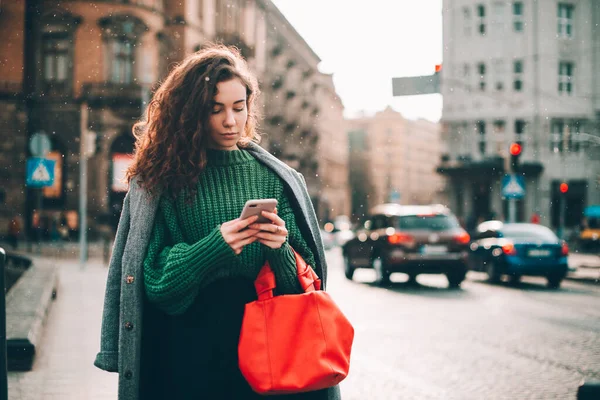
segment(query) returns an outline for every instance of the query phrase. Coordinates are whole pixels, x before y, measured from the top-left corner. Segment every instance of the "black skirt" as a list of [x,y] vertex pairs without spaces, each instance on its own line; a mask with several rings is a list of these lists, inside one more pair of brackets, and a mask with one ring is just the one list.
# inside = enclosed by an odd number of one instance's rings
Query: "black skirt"
[[228,279],[218,281],[201,290],[192,306],[184,314],[177,316],[168,316],[146,301],[143,321],[140,386],[140,400],[235,400],[272,399],[283,398],[287,400],[327,399],[327,391],[281,396],[261,396],[252,391],[239,369],[237,350],[245,304],[257,298],[252,280],[239,279]]

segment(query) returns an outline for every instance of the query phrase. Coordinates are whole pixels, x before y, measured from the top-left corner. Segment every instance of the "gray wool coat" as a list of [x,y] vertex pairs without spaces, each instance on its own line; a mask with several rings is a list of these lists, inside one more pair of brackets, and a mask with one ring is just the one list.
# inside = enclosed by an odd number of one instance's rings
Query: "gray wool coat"
[[[143,306],[144,293],[143,264],[152,230],[160,196],[151,196],[139,186],[136,180],[132,180],[129,190],[125,198],[111,257],[107,281],[102,322],[100,350],[93,365],[106,371],[119,373],[118,396],[119,400],[138,400]],[[273,170],[288,187],[296,200],[295,208],[298,222],[307,242],[313,251],[316,265],[315,269],[325,288],[327,270],[321,236],[316,216],[302,175],[280,161],[256,144],[252,143],[246,149],[260,162]],[[341,400],[338,386],[328,390],[327,400]]]

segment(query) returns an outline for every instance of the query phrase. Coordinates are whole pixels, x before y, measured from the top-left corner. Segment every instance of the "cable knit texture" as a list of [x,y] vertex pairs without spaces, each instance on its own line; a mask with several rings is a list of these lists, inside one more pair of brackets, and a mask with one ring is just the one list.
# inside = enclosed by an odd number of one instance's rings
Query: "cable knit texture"
[[[150,301],[169,314],[183,314],[194,301],[200,289],[217,280],[240,277],[254,280],[267,259],[275,273],[278,294],[297,293],[301,291],[296,275],[295,260],[292,249],[296,250],[310,265],[314,265],[314,257],[296,224],[295,217],[283,184],[277,175],[244,150],[227,151],[221,150],[208,150],[208,163],[198,183],[198,190],[189,203],[185,191],[173,200],[164,195],[160,200],[159,208],[144,264],[144,279],[146,292]],[[238,218],[247,199],[275,198],[279,201],[278,215],[285,221],[289,240],[279,249],[272,249],[258,242],[247,245],[238,257],[221,236],[220,227],[222,223]]]

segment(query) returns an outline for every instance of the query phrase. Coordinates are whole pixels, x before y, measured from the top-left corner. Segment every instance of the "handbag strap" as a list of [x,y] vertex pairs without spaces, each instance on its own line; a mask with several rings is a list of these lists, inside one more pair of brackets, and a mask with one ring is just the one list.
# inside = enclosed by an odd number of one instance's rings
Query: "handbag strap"
[[[316,273],[294,249],[293,251],[295,256],[298,280],[302,289],[305,293],[321,289],[321,281]],[[273,297],[273,291],[276,287],[276,283],[275,276],[267,260],[263,266],[254,283],[256,292],[259,300],[265,300]]]

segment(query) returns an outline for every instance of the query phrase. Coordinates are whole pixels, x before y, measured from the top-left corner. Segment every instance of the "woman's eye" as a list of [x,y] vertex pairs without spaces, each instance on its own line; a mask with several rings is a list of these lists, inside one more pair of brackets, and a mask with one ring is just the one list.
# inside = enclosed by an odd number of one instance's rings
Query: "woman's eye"
[[238,108],[234,109],[236,112],[240,112],[244,111],[244,110],[243,106],[242,108]]
[[212,112],[212,114],[217,114],[222,111],[221,110],[221,109],[213,109]]

